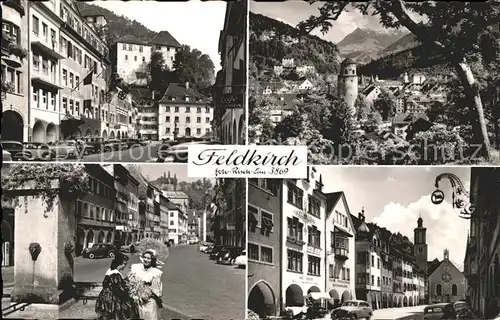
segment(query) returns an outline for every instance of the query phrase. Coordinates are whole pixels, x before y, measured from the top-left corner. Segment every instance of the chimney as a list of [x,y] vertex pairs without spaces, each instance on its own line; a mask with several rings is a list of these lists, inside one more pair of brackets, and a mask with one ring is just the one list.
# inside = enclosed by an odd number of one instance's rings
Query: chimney
[[188,89],[189,89],[189,82],[185,82],[185,88]]

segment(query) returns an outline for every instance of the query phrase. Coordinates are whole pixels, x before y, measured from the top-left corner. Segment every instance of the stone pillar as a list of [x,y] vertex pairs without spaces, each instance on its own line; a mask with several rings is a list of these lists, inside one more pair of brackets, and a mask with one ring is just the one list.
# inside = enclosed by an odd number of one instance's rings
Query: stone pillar
[[[15,227],[14,276],[14,287],[12,293],[12,301],[19,302],[36,303],[59,304],[70,298],[74,272],[73,258],[74,252],[68,255],[65,251],[65,243],[75,246],[77,222],[76,215],[75,200],[66,196],[55,196],[53,208],[45,212],[46,204],[43,199],[34,197],[37,193],[34,183],[29,183],[15,191],[9,191],[8,195],[19,199],[18,204],[15,210]],[[38,257],[34,260],[29,250],[30,244],[38,243],[42,247]],[[58,189],[58,184],[55,180],[52,184],[53,189]]]

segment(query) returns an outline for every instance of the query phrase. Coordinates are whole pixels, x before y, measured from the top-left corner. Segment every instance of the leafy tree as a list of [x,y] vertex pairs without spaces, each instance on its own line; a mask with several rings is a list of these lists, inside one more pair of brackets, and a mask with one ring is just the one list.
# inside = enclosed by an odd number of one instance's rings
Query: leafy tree
[[[319,27],[324,34],[332,27],[332,21],[337,20],[342,13],[352,6],[364,15],[378,15],[383,26],[387,28],[393,28],[406,27],[424,47],[437,51],[440,55],[444,56],[456,72],[464,89],[464,94],[468,102],[474,106],[479,126],[475,134],[476,140],[482,144],[485,157],[489,160],[490,156],[490,143],[485,120],[483,104],[475,77],[469,62],[481,59],[492,60],[496,57],[499,47],[492,39],[498,39],[498,22],[500,18],[500,9],[498,1],[472,2],[405,2],[401,0],[389,1],[370,0],[370,1],[350,3],[346,1],[324,3],[320,8],[317,16],[313,16],[299,25],[302,30],[309,32]],[[425,22],[418,22],[412,18],[412,13],[420,16],[419,18]],[[491,45],[485,47],[485,43]]]
[[446,117],[446,107],[444,103],[439,101],[433,101],[430,105],[428,109],[426,110],[426,114],[429,119],[429,121],[433,122],[442,123],[448,123],[448,119]]
[[382,117],[383,121],[386,121],[394,116],[396,112],[396,100],[393,94],[383,89],[377,100],[374,101],[374,106],[373,104],[374,109],[378,111]]
[[249,120],[248,133],[250,141],[253,141],[258,139],[261,141],[267,141],[272,139],[274,132],[274,128],[273,124],[271,120],[271,113],[273,105],[273,101],[269,98],[259,99],[253,96],[249,97]]
[[383,122],[382,117],[378,111],[372,110],[374,111],[370,111],[365,122],[363,123],[362,128],[367,132],[372,132],[377,130]]
[[196,84],[197,88],[200,90],[210,87],[214,82],[215,76],[214,71],[215,67],[209,56],[196,49],[191,49],[188,45],[183,45],[176,53],[173,65],[174,69],[174,73],[176,81],[181,83],[188,82]]
[[319,165],[323,165],[332,164],[333,158],[335,156],[334,147],[331,141],[325,139],[317,129],[309,128],[311,127],[307,126],[295,137],[290,137],[284,141],[283,145],[308,146],[308,163]]
[[151,60],[148,67],[151,76],[150,78],[151,80],[149,86],[151,90],[157,91],[163,93],[166,89],[168,85],[168,70],[166,70],[164,66],[165,62],[164,58],[162,53],[158,51],[153,51],[151,56]]
[[306,128],[306,122],[303,114],[296,108],[293,113],[284,117],[282,121],[276,125],[275,129],[275,133],[276,137],[280,140],[285,140],[291,138],[298,137],[301,132]]
[[358,96],[355,102],[356,115],[355,116],[356,120],[363,120],[367,119],[372,109],[372,106],[363,94],[358,94]]

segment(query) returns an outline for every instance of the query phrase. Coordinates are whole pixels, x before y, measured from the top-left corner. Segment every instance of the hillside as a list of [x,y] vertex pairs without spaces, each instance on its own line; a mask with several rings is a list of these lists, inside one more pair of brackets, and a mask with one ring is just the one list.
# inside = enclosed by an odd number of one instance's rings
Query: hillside
[[361,28],[358,28],[349,34],[337,44],[340,54],[344,57],[349,57],[361,64],[367,63],[378,57],[380,52],[389,46],[397,42],[406,36],[407,32],[396,30],[387,30],[379,31]]
[[[169,190],[172,191],[182,191],[188,195],[189,199],[189,205],[190,209],[200,210],[204,209],[204,197],[208,189],[213,188],[212,182],[208,179],[202,178],[204,179],[197,180],[193,182],[188,182],[182,181],[175,184],[175,190]],[[152,184],[160,188],[164,185],[168,184],[172,185],[172,178],[164,176],[160,176],[155,180],[151,181]],[[173,179],[177,180],[176,178]]]
[[277,20],[258,14],[250,12],[250,35],[249,39],[250,43],[250,56],[259,70],[266,70],[271,69],[276,65],[280,65],[282,58],[294,58],[295,64],[298,65],[302,64],[313,65],[319,73],[324,74],[332,73],[335,74],[338,72],[340,63],[340,56],[336,45],[332,43],[315,36],[302,32],[298,29]]
[[410,33],[401,38],[388,46],[379,52],[378,55],[379,58],[385,56],[404,51],[418,47],[420,43],[413,34]]
[[147,41],[154,37],[157,33],[150,30],[139,22],[130,19],[124,16],[119,16],[107,9],[85,2],[75,1],[76,4],[82,15],[95,14],[103,15],[106,19],[108,24],[107,35],[108,44],[111,45],[118,39],[127,35],[131,35],[141,40]]

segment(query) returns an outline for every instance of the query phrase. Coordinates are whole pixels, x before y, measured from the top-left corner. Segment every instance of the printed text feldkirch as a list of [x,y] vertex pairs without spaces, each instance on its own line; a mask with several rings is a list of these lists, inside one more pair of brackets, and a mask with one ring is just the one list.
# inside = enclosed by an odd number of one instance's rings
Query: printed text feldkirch
[[196,165],[206,165],[213,164],[217,165],[238,166],[245,165],[264,166],[268,165],[277,166],[286,166],[291,165],[295,166],[301,163],[301,162],[295,154],[293,149],[288,155],[282,156],[277,156],[269,151],[265,154],[258,154],[257,150],[246,150],[246,152],[242,154],[238,154],[238,150],[234,150],[227,156],[216,153],[225,149],[206,149],[198,154],[197,159],[192,163]]

